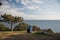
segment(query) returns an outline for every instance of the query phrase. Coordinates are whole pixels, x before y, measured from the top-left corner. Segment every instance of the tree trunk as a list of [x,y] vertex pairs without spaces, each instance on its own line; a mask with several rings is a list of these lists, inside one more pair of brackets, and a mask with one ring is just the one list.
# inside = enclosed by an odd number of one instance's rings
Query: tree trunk
[[11,31],[13,31],[13,24],[11,22]]

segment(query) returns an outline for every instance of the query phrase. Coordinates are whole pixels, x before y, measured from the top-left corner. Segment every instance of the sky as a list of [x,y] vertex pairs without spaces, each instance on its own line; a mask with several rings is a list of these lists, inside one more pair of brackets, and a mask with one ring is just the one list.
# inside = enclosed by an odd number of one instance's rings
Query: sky
[[4,14],[7,13],[5,14],[10,14],[14,16],[20,16],[24,18],[26,20],[60,20],[60,0],[0,0],[1,3],[2,1],[2,5],[0,7],[0,15]]

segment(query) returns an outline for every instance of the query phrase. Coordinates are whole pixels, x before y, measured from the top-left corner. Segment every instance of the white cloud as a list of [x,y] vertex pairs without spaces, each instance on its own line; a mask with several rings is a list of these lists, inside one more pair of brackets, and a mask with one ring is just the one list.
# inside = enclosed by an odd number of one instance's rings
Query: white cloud
[[21,3],[27,6],[27,3],[26,3],[22,1]]
[[[38,14],[36,15],[36,14],[33,15],[33,14],[30,15],[23,12],[19,12],[17,11],[19,8],[12,8],[6,5],[2,5],[0,8],[1,10],[0,10],[0,13],[3,13],[4,14],[4,13],[7,13],[7,14],[12,14],[13,16],[20,16],[23,17],[25,20],[60,20],[60,15],[59,15],[55,13],[55,15],[54,15],[54,12],[51,13],[50,11],[49,13],[45,12],[45,15],[42,14],[42,15],[41,14]],[[6,7],[5,6],[6,6]],[[53,13],[53,14],[52,14]]]
[[0,12],[2,14],[6,14],[4,13],[10,14],[14,16],[20,16],[27,20],[33,20],[36,19],[34,20],[39,19],[39,16],[35,15],[30,15],[23,12],[20,12],[16,11],[20,8],[12,8],[7,5],[2,5],[0,8],[1,9]]
[[[24,5],[26,5],[24,6],[28,9],[33,9],[36,10],[34,9],[38,10],[40,8],[39,5],[35,5],[35,3],[40,4],[44,3],[40,0],[14,0],[18,3],[20,2]],[[12,2],[13,8],[15,6],[14,2],[13,4]],[[13,0],[8,0],[11,2]]]
[[3,14],[8,13],[6,14],[11,14],[15,16],[20,16],[25,15],[21,12],[18,12],[19,8],[12,8],[10,4],[6,1],[5,1],[1,3],[3,3],[2,7],[1,5],[0,8],[0,15]]
[[41,0],[32,0],[33,3],[43,4],[43,1]]
[[20,0],[26,3],[31,3],[29,4],[33,3],[42,4],[44,2],[41,0]]
[[33,5],[32,5],[28,8],[33,9],[37,9],[35,10],[39,9],[39,6]]
[[[0,9],[1,9],[0,12],[1,14],[0,15],[3,14],[8,13],[6,14],[10,14],[14,16],[19,16],[23,17],[23,18],[28,20],[29,19],[33,19],[34,18],[35,20],[36,15],[30,15],[23,13],[25,12],[20,12],[16,11],[19,9],[17,8],[13,8],[1,6]],[[7,5],[6,4],[6,6],[7,6]]]
[[1,6],[0,9],[1,9],[0,12],[5,12],[3,13],[11,14],[15,16],[22,16],[24,14],[17,11],[19,9],[17,8],[12,8],[8,6],[9,7],[6,7],[7,5],[3,6]]
[[38,9],[40,7],[36,5],[31,4],[33,5],[29,5],[23,1],[21,3],[25,5],[28,9]]
[[28,20],[29,19],[33,19],[34,18],[35,20],[36,15],[29,15],[22,12],[18,12],[18,10],[17,12],[18,8],[14,9],[16,8],[12,8],[8,9],[10,8],[0,7],[1,10],[0,11],[1,14],[0,15],[3,13],[3,14],[8,13],[6,14],[10,14],[14,16],[19,16],[23,17],[23,18]]

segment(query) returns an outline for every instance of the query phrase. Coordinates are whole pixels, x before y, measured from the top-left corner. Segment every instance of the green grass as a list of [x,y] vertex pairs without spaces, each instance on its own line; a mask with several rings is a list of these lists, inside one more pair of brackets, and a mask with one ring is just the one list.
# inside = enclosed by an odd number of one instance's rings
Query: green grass
[[8,37],[6,36],[14,35],[25,34],[27,32],[25,31],[12,31],[14,32],[10,31],[0,31],[0,39],[3,38]]
[[46,36],[50,36],[54,33],[50,33],[42,32],[38,32],[34,33],[34,34]]

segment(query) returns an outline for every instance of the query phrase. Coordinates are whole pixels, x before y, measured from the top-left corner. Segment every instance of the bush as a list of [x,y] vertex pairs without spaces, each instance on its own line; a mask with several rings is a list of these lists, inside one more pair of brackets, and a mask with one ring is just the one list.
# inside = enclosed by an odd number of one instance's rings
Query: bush
[[32,30],[33,32],[38,31],[40,31],[40,28],[34,25],[33,27],[32,25]]
[[50,36],[51,36],[51,34],[44,32],[36,32],[35,34],[41,35]]
[[36,32],[36,34],[44,35],[44,32]]
[[15,25],[14,31],[23,31],[27,30],[28,24],[23,23],[19,23],[16,27]]
[[8,28],[4,25],[4,24],[0,24],[0,31],[8,31],[10,29]]

